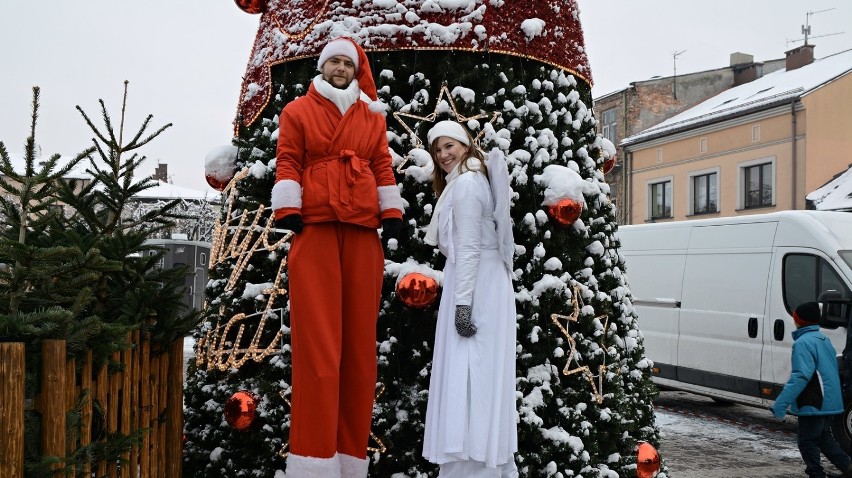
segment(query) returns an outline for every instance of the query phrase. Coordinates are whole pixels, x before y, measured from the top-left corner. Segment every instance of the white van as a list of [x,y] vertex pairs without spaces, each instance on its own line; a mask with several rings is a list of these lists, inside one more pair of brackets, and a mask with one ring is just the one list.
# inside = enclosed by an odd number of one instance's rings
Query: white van
[[[816,211],[786,211],[759,215],[625,226],[619,227],[620,251],[625,261],[626,272],[648,357],[654,361],[654,380],[660,387],[689,391],[719,400],[762,406],[770,405],[789,377],[794,325],[791,313],[800,303],[816,300],[824,291],[835,290],[845,299],[852,297],[852,214]],[[846,345],[846,327],[824,330],[840,355]],[[852,408],[848,405],[844,420],[848,433]]]

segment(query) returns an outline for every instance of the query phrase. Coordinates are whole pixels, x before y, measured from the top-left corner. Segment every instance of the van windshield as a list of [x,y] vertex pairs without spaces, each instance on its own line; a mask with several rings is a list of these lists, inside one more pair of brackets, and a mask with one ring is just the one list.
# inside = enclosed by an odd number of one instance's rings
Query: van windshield
[[846,250],[848,251],[839,251],[839,253],[840,257],[844,260],[849,267],[852,268],[852,251]]

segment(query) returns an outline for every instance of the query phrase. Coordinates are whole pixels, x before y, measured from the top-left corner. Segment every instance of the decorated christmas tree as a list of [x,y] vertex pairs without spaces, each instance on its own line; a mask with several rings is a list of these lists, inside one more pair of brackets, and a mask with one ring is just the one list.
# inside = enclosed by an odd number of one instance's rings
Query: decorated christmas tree
[[197,356],[190,366],[186,395],[186,475],[207,477],[283,476],[288,445],[290,375],[287,258],[290,236],[272,226],[269,204],[275,169],[278,116],[284,104],[304,94],[317,71],[317,57],[328,39],[351,36],[367,51],[384,111],[398,182],[406,206],[402,234],[388,244],[377,347],[379,368],[370,451],[370,477],[437,477],[437,468],[421,457],[432,348],[444,257],[422,240],[436,200],[431,187],[432,162],[423,144],[426,131],[438,120],[460,121],[485,151],[498,147],[507,157],[513,196],[515,298],[517,305],[517,397],[520,449],[516,459],[522,477],[604,477],[653,476],[637,467],[636,448],[643,442],[658,445],[652,402],[655,395],[616,237],[616,215],[602,171],[614,161],[615,147],[595,133],[596,122],[591,107],[591,77],[575,0],[495,0],[333,1],[271,0],[236,2],[245,12],[262,14],[239,101],[235,144],[208,156],[208,181],[224,190],[224,206],[214,234],[206,319],[197,332]]

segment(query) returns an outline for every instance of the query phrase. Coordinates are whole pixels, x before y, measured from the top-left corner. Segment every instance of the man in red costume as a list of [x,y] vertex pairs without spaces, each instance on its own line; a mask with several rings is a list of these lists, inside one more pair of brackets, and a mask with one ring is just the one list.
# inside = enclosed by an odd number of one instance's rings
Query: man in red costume
[[[369,463],[366,458],[376,381],[376,328],[384,268],[382,243],[398,236],[402,223],[403,202],[394,178],[386,135],[386,121],[378,107],[375,83],[364,51],[352,39],[340,38],[328,42],[317,61],[321,74],[314,78],[306,95],[287,104],[280,115],[276,181],[271,194],[276,227],[295,232],[288,259],[293,382],[287,478],[366,478]],[[382,228],[381,242],[376,230]]]

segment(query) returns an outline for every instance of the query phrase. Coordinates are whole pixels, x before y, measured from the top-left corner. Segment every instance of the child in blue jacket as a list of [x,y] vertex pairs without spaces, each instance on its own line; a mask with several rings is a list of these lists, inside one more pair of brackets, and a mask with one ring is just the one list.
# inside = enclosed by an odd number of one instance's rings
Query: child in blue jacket
[[821,332],[819,324],[820,310],[817,302],[806,302],[795,308],[793,315],[797,328],[793,333],[794,342],[792,348],[792,371],[789,379],[775,401],[772,413],[779,419],[784,419],[789,407],[789,413],[798,416],[797,439],[799,451],[806,466],[806,475],[811,478],[825,478],[826,474],[820,463],[820,451],[843,473],[842,478],[852,478],[852,461],[831,435],[830,426],[835,417],[844,410],[835,349],[828,338]]

